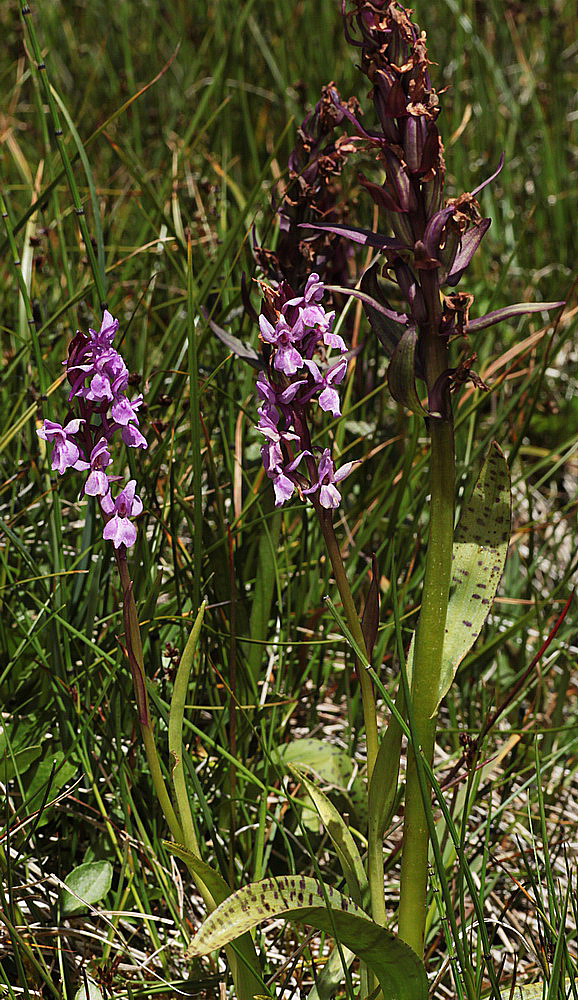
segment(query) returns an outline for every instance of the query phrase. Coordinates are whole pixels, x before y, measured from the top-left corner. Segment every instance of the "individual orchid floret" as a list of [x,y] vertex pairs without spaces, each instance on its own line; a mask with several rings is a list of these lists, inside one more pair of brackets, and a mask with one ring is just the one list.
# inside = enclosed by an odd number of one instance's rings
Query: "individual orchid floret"
[[262,313],[258,320],[262,339],[275,348],[275,355],[272,366],[277,370],[288,376],[295,374],[297,370],[303,367],[304,359],[294,345],[297,338],[293,329],[288,324],[284,317],[280,318],[274,327]]
[[130,423],[123,426],[119,424],[121,431],[121,435],[123,442],[127,447],[143,449],[144,450],[148,448],[148,444],[145,437],[134,423]]
[[90,457],[90,472],[87,478],[84,488],[84,493],[93,496],[104,496],[109,492],[110,486],[108,475],[103,471],[112,461],[106,438],[102,437],[93,448]]
[[326,509],[336,509],[339,505],[342,498],[335,484],[341,481],[349,474],[356,463],[352,462],[345,463],[340,469],[336,471],[331,456],[330,449],[324,449],[318,464],[318,480],[307,489],[303,490],[304,495],[316,492],[319,488],[319,504]]
[[144,396],[140,395],[131,401],[123,394],[118,392],[116,381],[112,387],[114,396],[114,400],[112,404],[111,413],[113,419],[118,425],[125,426],[131,422],[138,423],[137,410],[142,406]]
[[267,438],[266,443],[262,446],[261,451],[262,456],[266,470],[280,468],[283,462],[282,442],[298,441],[299,437],[296,433],[289,431],[280,432],[276,425],[267,413],[262,408],[259,412],[259,417],[258,430]]
[[287,424],[291,421],[291,404],[300,388],[308,384],[304,378],[290,383],[287,388],[280,391],[269,381],[264,371],[260,371],[256,383],[257,392],[264,402],[258,412],[265,414],[276,426],[282,414]]
[[308,451],[302,452],[291,461],[284,465],[280,464],[274,465],[269,463],[269,456],[262,451],[265,470],[268,476],[272,481],[275,497],[275,506],[281,506],[291,498],[296,488],[298,488],[298,481],[295,471],[304,456],[312,454]]
[[124,489],[118,495],[115,501],[109,493],[101,499],[100,504],[104,513],[111,516],[104,528],[103,539],[111,540],[117,550],[122,544],[128,548],[132,546],[136,540],[137,530],[130,518],[138,516],[143,510],[142,500],[136,495],[136,480],[130,480]]
[[106,349],[110,347],[118,329],[119,323],[118,319],[113,318],[109,311],[105,309],[102,322],[98,333],[89,327],[90,340],[96,348]]
[[80,449],[74,438],[78,433],[85,420],[79,419],[70,419],[64,427],[59,423],[46,419],[37,431],[39,437],[53,445],[52,456],[52,469],[61,475],[69,468],[73,468],[79,471],[85,471],[90,468],[89,464],[81,458]]
[[339,395],[335,387],[340,384],[345,376],[347,368],[347,361],[343,358],[323,374],[314,360],[306,360],[305,364],[313,380],[315,393],[321,390],[318,399],[319,405],[323,411],[329,412],[335,417],[339,417],[341,413]]

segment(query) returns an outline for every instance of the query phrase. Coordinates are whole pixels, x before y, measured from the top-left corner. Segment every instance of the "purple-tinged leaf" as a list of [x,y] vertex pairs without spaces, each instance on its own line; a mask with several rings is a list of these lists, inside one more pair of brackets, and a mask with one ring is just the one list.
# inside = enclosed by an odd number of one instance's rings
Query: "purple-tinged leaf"
[[377,206],[384,211],[390,211],[396,213],[402,212],[402,209],[389,192],[385,189],[383,185],[379,185],[370,181],[361,173],[358,176],[359,182],[368,192]]
[[506,154],[502,153],[500,159],[499,164],[497,168],[493,174],[474,189],[471,193],[472,196],[476,196],[483,188],[489,184],[498,176],[502,169],[504,165],[505,159],[505,155]]
[[210,329],[215,335],[227,348],[231,352],[237,356],[257,370],[262,370],[265,366],[258,354],[252,346],[244,343],[233,335],[216,324],[210,317],[206,309],[201,306],[201,311]]
[[397,314],[382,304],[385,297],[383,286],[379,279],[380,258],[377,258],[365,272],[360,281],[360,291],[368,299],[362,299],[365,311],[373,331],[379,339],[385,350],[387,357],[391,357],[403,333],[408,317],[404,314]]
[[491,224],[491,218],[482,218],[478,224],[469,229],[463,234],[460,247],[457,252],[448,275],[445,279],[445,283],[453,287],[458,283]]
[[378,249],[399,250],[407,250],[408,248],[405,243],[397,238],[386,237],[380,234],[367,229],[352,227],[345,224],[318,224],[302,223],[299,228],[305,228],[320,231],[330,232],[366,246],[370,246]]
[[399,313],[382,305],[377,299],[359,289],[352,288],[348,288],[344,286],[330,285],[325,285],[326,290],[354,297],[358,299],[387,318],[396,323],[403,325],[407,322],[407,315],[404,313]]
[[390,391],[393,398],[412,412],[424,416],[429,416],[428,411],[422,406],[417,393],[415,378],[416,351],[418,340],[418,333],[416,327],[409,327],[402,336],[396,348],[388,368],[387,378]]
[[479,318],[468,322],[466,333],[475,332],[489,327],[499,322],[523,315],[548,311],[559,308],[565,305],[565,300],[552,302],[522,303],[508,306],[501,309],[490,312]]

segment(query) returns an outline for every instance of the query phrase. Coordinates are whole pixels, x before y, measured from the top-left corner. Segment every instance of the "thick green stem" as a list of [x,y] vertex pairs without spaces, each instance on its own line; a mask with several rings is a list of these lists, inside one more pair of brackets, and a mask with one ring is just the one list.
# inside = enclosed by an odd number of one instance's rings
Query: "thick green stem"
[[[436,713],[451,574],[454,512],[455,456],[452,419],[430,419],[431,448],[431,488],[430,529],[421,610],[414,647],[411,691],[415,729],[414,738],[428,763],[432,765],[436,727]],[[429,836],[424,803],[418,780],[414,753],[410,750],[408,756],[398,932],[400,937],[421,957],[423,953],[426,910],[427,871]],[[442,340],[434,335],[426,338],[426,366],[428,386],[432,386],[440,373],[447,368],[447,349]]]

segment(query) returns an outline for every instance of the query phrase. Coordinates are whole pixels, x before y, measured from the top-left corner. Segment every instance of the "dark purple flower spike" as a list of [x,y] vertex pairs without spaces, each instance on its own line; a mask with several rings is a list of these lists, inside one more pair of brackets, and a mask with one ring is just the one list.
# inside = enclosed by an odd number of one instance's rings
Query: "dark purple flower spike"
[[[439,98],[430,80],[425,34],[410,20],[410,12],[393,0],[355,0],[349,12],[345,0],[342,6],[347,40],[361,52],[360,68],[372,85],[371,95],[379,127],[375,130],[361,125],[356,108],[338,105],[344,120],[353,131],[354,146],[376,152],[386,180],[379,185],[361,175],[359,180],[379,208],[394,236],[386,235],[332,220],[302,222],[301,229],[339,235],[352,242],[377,249],[379,255],[362,278],[359,289],[350,289],[348,293],[360,298],[372,327],[392,361],[389,382],[393,396],[416,413],[440,416],[438,383],[434,400],[425,409],[418,400],[415,379],[427,379],[423,363],[425,339],[433,333],[446,341],[457,332],[462,336],[506,318],[557,308],[563,303],[518,304],[471,321],[452,305],[455,294],[442,294],[442,288],[453,289],[461,280],[492,221],[482,216],[475,197],[498,176],[504,165],[503,154],[495,171],[472,191],[442,204],[445,173],[443,146],[436,123],[440,110]],[[397,285],[407,306],[405,314],[392,311],[379,278],[382,268]],[[431,397],[435,379],[427,386]]]

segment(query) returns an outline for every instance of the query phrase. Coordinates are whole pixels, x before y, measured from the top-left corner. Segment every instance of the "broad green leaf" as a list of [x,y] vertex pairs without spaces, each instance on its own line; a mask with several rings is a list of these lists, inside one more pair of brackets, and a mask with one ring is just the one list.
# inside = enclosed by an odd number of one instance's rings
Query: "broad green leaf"
[[[509,987],[501,991],[502,1000],[542,1000],[543,997],[549,997],[548,985],[543,982],[533,983],[535,984],[520,985],[516,984],[513,988]],[[568,978],[564,980],[564,996],[570,997],[574,996],[571,991],[570,981]],[[556,1000],[558,995],[556,993]]]
[[[181,858],[189,868],[199,876],[211,894],[216,904],[221,904],[231,897],[231,890],[229,885],[218,872],[183,846],[169,841],[163,841],[164,846],[172,853]],[[234,941],[236,952],[242,957],[238,962],[236,954],[228,954],[229,961],[237,963],[237,988],[243,987],[249,997],[256,989],[261,989],[259,960],[256,953],[255,946],[250,934],[243,934]]]
[[336,849],[351,897],[358,905],[362,905],[368,892],[368,885],[367,878],[359,851],[352,835],[342,816],[326,795],[297,768],[290,768],[304,786],[316,809],[320,819]]
[[42,745],[36,745],[14,751],[12,755],[8,750],[0,759],[0,782],[7,783],[13,780],[17,774],[21,776],[26,772],[32,763],[39,757],[42,752]]
[[[511,505],[509,469],[503,453],[496,442],[492,442],[470,500],[464,508],[455,536],[453,550],[452,585],[448,607],[440,682],[432,717],[450,687],[459,666],[479,635],[492,605],[504,568],[510,531]],[[410,680],[413,658],[413,640],[406,666]]]
[[106,896],[111,887],[113,870],[109,861],[86,862],[72,870],[65,880],[65,884],[71,891],[62,890],[62,916],[70,916],[86,911],[87,904],[92,905],[98,902]]
[[103,1000],[103,995],[101,991],[94,981],[87,977],[86,984],[84,984],[79,988],[75,995],[74,1000]]
[[379,981],[385,1000],[427,1000],[428,984],[423,965],[413,950],[384,928],[376,924],[351,900],[329,886],[324,886],[316,880],[305,876],[287,876],[267,879],[247,886],[234,893],[210,915],[192,940],[187,953],[188,957],[207,954],[222,947],[269,918],[283,916],[295,922],[308,924],[337,938],[347,948],[354,952],[374,973]]
[[282,763],[304,767],[313,771],[325,783],[333,785],[341,790],[346,790],[353,771],[353,764],[347,753],[338,747],[327,742],[313,738],[302,738],[277,747],[273,754],[276,759]]
[[[26,787],[26,803],[28,811],[33,811],[39,809],[46,793],[48,783],[50,782],[48,793],[48,802],[55,798],[63,786],[74,777],[77,772],[76,764],[66,760],[63,752],[59,750],[38,763],[27,778]],[[44,813],[40,816],[38,821],[41,826],[50,819],[50,812],[47,808]]]

